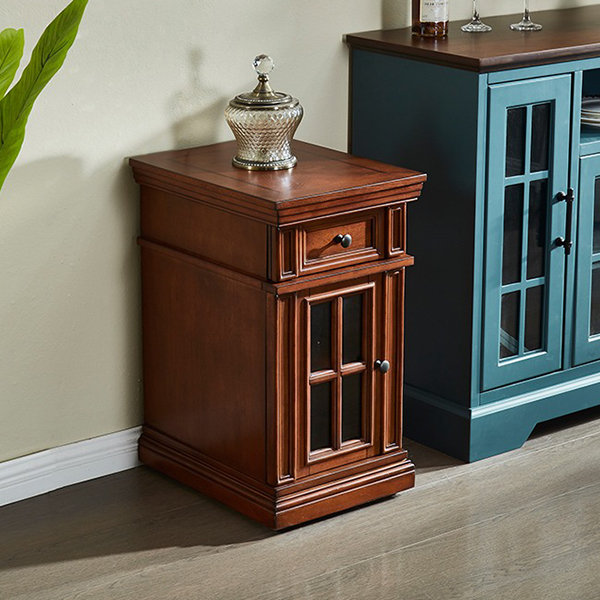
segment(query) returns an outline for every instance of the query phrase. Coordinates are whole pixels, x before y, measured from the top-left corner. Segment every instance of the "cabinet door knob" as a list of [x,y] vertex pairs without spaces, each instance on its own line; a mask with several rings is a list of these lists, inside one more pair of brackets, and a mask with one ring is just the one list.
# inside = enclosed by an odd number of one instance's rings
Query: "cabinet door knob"
[[385,374],[386,373],[390,370],[390,362],[386,360],[376,360],[374,365],[376,369]]
[[565,254],[569,254],[572,246],[573,244],[572,240],[566,240],[561,236],[562,237],[557,237],[555,240],[555,245],[558,247],[564,247],[565,250]]
[[352,241],[352,236],[349,234],[341,235],[343,234],[339,234],[333,239],[334,243],[339,243],[343,248],[347,248],[351,246],[353,239]]

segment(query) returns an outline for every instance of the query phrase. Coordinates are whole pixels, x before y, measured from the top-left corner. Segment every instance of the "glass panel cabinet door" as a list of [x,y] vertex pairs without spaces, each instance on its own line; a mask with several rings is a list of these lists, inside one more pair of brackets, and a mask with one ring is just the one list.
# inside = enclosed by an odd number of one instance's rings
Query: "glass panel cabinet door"
[[306,403],[304,407],[304,458],[302,462],[306,465],[318,465],[312,471],[327,467],[330,461],[342,457],[348,461],[349,454],[356,453],[362,458],[374,452],[374,387],[373,374],[376,316],[375,283],[369,282],[342,289],[308,296],[303,301],[307,340],[305,352],[306,376]]
[[574,345],[573,360],[576,365],[600,359],[600,154],[581,158],[580,163],[579,212],[578,230],[575,250],[577,258],[575,309]]
[[558,200],[558,194],[567,188],[569,151],[560,145],[569,143],[571,77],[565,75],[490,86],[489,100],[488,163],[488,183],[486,208],[483,346],[483,390],[489,389],[553,371],[561,368],[565,257],[564,249],[556,244],[557,238],[565,235],[565,203]]

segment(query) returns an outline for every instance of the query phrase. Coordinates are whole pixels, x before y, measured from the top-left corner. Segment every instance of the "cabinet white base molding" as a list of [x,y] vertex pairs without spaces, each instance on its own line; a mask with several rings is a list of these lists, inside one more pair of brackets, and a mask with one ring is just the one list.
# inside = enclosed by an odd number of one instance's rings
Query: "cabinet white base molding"
[[0,507],[5,505],[81,482],[140,466],[137,455],[137,444],[141,431],[141,426],[130,429],[54,448],[19,458],[0,463]]

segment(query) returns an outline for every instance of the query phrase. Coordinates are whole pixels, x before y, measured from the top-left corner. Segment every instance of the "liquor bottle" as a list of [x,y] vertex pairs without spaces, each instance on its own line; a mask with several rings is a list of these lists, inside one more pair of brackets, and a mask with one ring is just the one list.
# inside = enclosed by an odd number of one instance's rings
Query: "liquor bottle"
[[437,38],[447,36],[448,32],[449,11],[448,6],[449,0],[413,0],[412,5],[413,34],[425,37]]

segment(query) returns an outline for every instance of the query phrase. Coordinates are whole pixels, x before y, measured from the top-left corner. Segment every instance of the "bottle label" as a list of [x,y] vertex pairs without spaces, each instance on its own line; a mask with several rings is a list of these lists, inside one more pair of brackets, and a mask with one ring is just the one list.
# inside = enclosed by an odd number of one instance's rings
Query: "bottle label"
[[420,18],[421,22],[429,23],[432,22],[445,22],[449,20],[448,0],[421,0],[421,14]]

